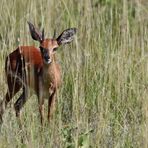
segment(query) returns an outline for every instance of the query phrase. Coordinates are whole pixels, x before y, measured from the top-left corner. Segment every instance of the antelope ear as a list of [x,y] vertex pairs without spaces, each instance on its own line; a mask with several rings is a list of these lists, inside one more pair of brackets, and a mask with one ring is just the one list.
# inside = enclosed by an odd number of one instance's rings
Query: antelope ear
[[78,29],[74,28],[70,28],[65,30],[61,33],[61,34],[57,39],[58,45],[67,44],[71,42],[72,42],[73,38],[74,40],[74,35],[76,34],[76,30]]
[[45,33],[42,33],[36,29],[32,23],[28,22],[30,32],[33,39],[38,41],[41,42],[42,42],[44,34]]

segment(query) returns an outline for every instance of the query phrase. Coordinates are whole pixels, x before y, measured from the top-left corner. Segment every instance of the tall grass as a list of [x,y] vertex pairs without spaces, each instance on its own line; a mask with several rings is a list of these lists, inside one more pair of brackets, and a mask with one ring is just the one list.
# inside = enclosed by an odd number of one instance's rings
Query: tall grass
[[148,96],[148,20],[147,16],[148,12],[148,2],[145,0],[125,0],[121,1],[115,0],[63,0],[59,1],[49,0],[1,0],[0,11],[0,45],[1,49],[0,60],[0,67],[1,71],[0,80],[0,99],[4,98],[7,88],[5,81],[4,68],[5,59],[6,55],[15,49],[19,45],[32,45],[39,46],[31,39],[27,23],[28,20],[39,26],[45,28],[46,36],[52,37],[55,28],[58,36],[64,29],[70,27],[78,27],[77,35],[73,44],[60,47],[57,52],[58,60],[62,67],[63,83],[61,88],[58,93],[56,110],[51,121],[50,125],[45,125],[42,130],[40,125],[37,100],[35,95],[29,97],[27,102],[22,110],[22,115],[23,129],[20,130],[14,113],[13,104],[17,97],[15,97],[4,114],[4,122],[1,127],[0,132],[0,147],[4,148],[21,147],[60,147],[64,148],[81,147],[135,147],[148,147]]

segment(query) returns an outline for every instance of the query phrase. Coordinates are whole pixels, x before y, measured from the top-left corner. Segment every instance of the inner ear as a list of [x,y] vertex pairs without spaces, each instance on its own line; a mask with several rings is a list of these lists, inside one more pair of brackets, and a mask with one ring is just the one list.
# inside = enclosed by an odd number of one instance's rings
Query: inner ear
[[43,32],[42,34],[39,30],[38,32],[38,28],[37,30],[34,25],[32,23],[28,22],[30,33],[33,39],[38,41],[41,42],[42,42],[43,38],[42,39],[43,34]]
[[57,41],[59,45],[63,44],[67,44],[71,42],[74,38],[75,33],[76,35],[76,30],[78,29],[74,28],[70,28],[65,30],[61,33],[61,34],[57,39]]

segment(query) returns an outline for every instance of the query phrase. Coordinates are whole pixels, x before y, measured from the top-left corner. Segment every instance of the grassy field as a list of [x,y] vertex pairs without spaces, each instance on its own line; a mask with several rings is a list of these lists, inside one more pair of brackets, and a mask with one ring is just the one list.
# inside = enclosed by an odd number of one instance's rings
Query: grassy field
[[31,39],[27,23],[28,20],[40,27],[45,27],[46,37],[52,37],[56,28],[57,36],[65,29],[71,27],[78,27],[77,35],[73,43],[59,48],[57,52],[58,60],[62,68],[62,75],[63,83],[61,88],[58,93],[56,110],[51,121],[50,125],[46,124],[42,129],[40,124],[37,100],[35,95],[30,96],[22,111],[21,117],[23,122],[23,127],[21,131],[16,120],[13,106],[16,96],[10,104],[4,115],[4,122],[1,127],[0,132],[0,148],[13,148],[17,147],[28,148],[73,148],[77,147],[82,148],[148,148],[148,55],[148,4],[147,0],[65,0],[58,1],[50,0],[1,0],[0,9],[0,67],[1,71],[0,78],[0,101],[5,95],[7,88],[5,81],[4,69],[5,57],[19,45],[33,45],[38,46],[38,44]]

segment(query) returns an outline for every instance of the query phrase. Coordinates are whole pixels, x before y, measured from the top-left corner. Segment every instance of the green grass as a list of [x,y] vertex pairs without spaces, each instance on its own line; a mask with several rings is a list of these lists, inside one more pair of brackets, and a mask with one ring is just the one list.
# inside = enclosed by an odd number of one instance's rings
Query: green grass
[[62,75],[63,83],[61,88],[58,93],[56,110],[51,121],[50,125],[45,125],[42,129],[40,124],[37,100],[35,95],[29,97],[22,111],[23,130],[20,130],[16,119],[13,106],[16,96],[10,104],[4,115],[4,121],[0,131],[0,147],[4,148],[21,147],[31,147],[35,148],[46,147],[54,147],[69,148],[78,147],[87,148],[104,147],[127,148],[131,147],[138,148],[148,146],[148,96],[148,21],[147,17],[148,11],[148,4],[147,0],[137,1],[139,0],[82,0],[63,0],[59,1],[49,0],[1,0],[0,11],[0,67],[1,71],[0,80],[0,99],[2,100],[6,92],[7,88],[5,80],[4,69],[5,57],[19,45],[33,45],[38,46],[38,44],[31,39],[27,23],[28,20],[40,27],[45,27],[46,37],[52,37],[56,28],[57,36],[65,29],[69,27],[78,27],[77,35],[73,43],[59,48],[57,55],[62,68]]

